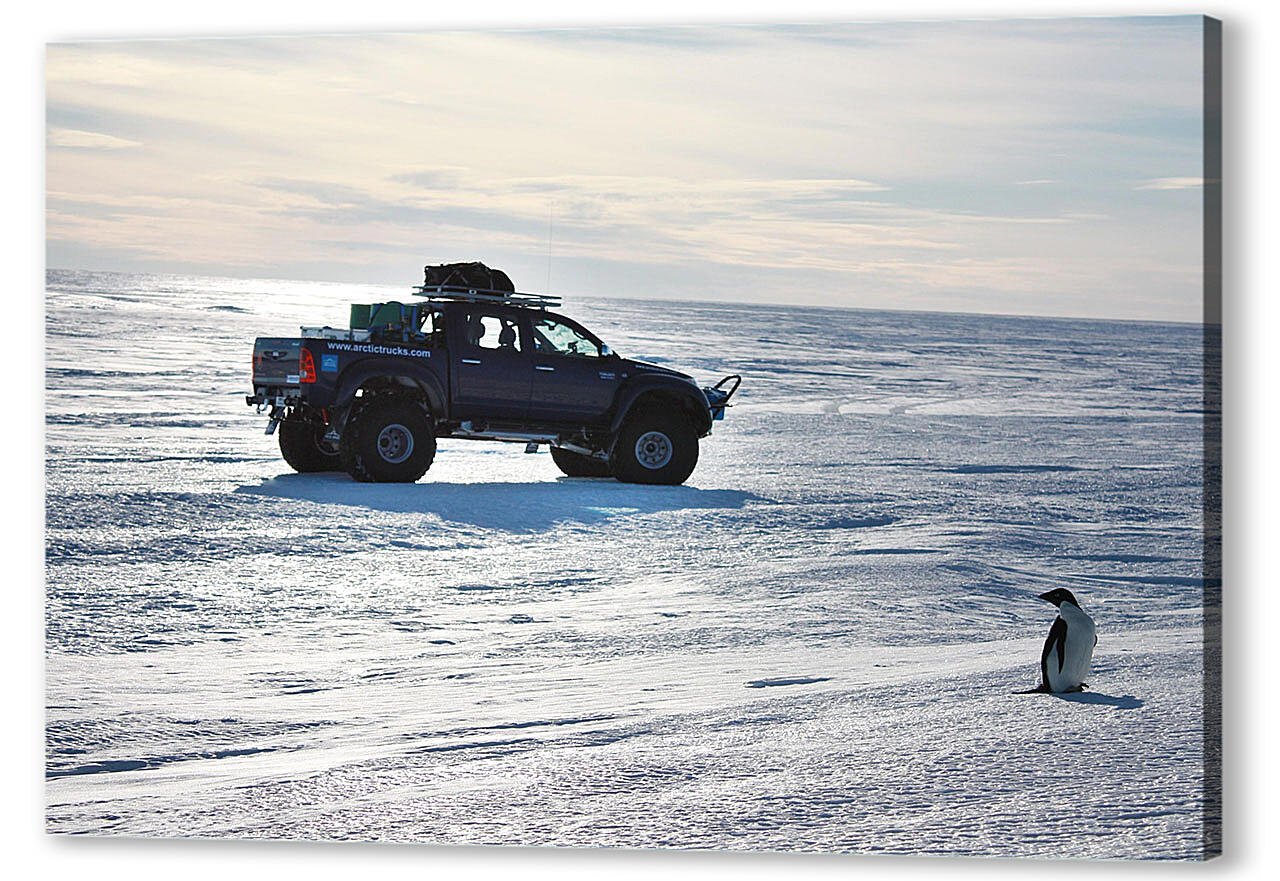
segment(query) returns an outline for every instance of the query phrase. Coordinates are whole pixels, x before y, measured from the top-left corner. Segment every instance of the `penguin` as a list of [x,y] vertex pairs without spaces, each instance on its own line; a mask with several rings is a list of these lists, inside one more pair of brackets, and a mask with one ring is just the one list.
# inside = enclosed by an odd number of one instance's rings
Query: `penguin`
[[1089,674],[1093,650],[1097,643],[1095,623],[1082,609],[1073,594],[1065,588],[1058,588],[1037,596],[1058,607],[1059,614],[1051,626],[1041,656],[1042,683],[1037,687],[1021,693],[1066,693],[1083,691],[1087,686],[1084,680]]

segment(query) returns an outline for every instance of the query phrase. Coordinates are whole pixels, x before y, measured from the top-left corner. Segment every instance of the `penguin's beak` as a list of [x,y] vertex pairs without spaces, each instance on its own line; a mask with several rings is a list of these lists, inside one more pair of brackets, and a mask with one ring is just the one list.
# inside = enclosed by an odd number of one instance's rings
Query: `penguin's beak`
[[1037,598],[1044,600],[1051,603],[1054,602],[1051,596],[1051,592],[1041,593]]

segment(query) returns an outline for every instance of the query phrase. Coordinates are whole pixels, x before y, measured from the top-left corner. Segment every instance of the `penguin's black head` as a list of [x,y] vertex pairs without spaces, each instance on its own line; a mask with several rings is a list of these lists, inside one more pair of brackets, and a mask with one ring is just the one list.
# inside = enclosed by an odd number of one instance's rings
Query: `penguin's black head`
[[1071,592],[1064,588],[1058,588],[1051,591],[1038,595],[1038,598],[1045,600],[1059,607],[1065,602],[1069,602],[1079,608],[1079,603]]

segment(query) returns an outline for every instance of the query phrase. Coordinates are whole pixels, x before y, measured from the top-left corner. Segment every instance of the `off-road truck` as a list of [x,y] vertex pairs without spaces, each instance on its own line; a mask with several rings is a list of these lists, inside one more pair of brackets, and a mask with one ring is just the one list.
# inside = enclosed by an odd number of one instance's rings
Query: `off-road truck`
[[[609,477],[634,483],[681,484],[698,463],[699,441],[723,415],[741,380],[734,374],[702,389],[687,374],[618,356],[587,328],[556,312],[558,298],[507,290],[506,276],[475,263],[427,267],[427,283],[414,289],[420,301],[353,305],[350,328],[303,327],[299,338],[258,338],[254,344],[251,405],[269,413],[268,435],[277,430],[283,459],[297,472],[345,471],[359,481],[414,482],[431,467],[438,437],[520,442],[532,453],[545,444],[562,473],[576,477]],[[455,283],[475,280],[475,273],[441,274],[449,266],[481,266],[491,287]]]

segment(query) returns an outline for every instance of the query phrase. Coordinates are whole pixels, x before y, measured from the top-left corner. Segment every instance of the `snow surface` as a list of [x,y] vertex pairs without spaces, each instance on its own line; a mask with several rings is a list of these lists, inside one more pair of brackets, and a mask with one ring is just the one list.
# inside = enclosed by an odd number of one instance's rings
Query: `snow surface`
[[[342,475],[293,475],[245,402],[253,336],[295,334],[300,323],[344,325],[347,303],[407,297],[406,288],[52,271],[47,302],[47,829],[66,833],[993,855],[1199,859],[1206,829],[1202,740],[1201,335],[1199,326],[575,298],[566,308],[623,353],[688,370],[707,383],[730,371],[745,376],[737,404],[703,444],[700,464],[685,487],[649,487],[561,477],[547,454],[523,455],[521,446],[444,440],[430,473],[417,485],[358,485]],[[1034,594],[1069,586],[1099,625],[1091,692],[1071,696],[1011,695],[1037,683],[1040,646],[1055,611]]]

